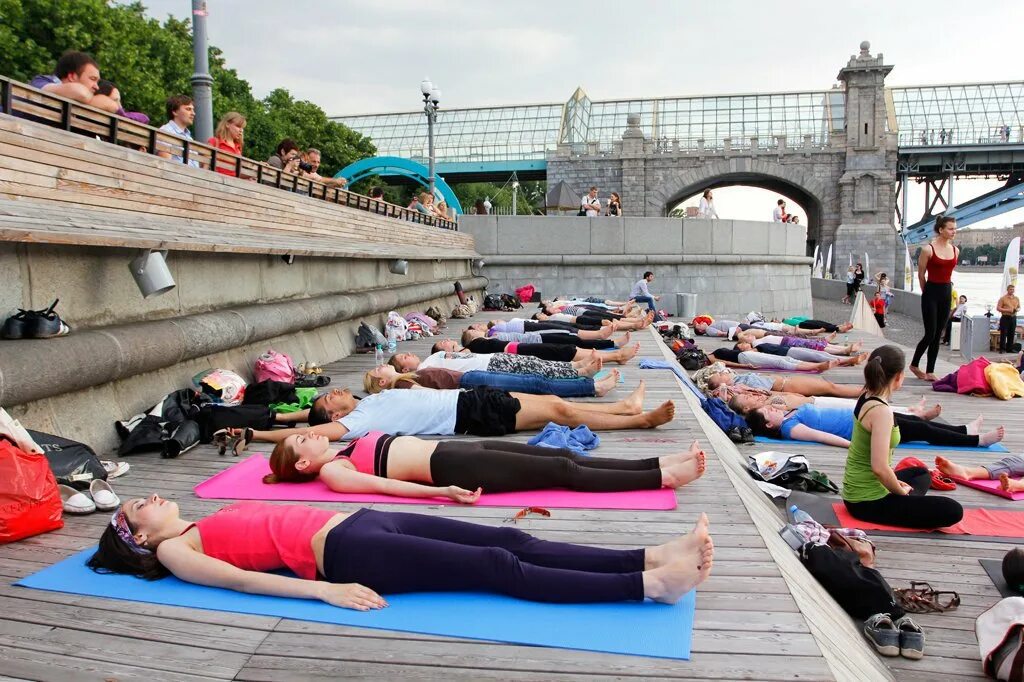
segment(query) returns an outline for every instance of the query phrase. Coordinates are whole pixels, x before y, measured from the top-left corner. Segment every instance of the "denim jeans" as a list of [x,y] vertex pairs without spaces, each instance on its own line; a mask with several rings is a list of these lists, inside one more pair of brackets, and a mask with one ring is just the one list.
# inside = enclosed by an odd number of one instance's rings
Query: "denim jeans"
[[576,379],[551,379],[532,374],[516,374],[482,371],[471,371],[463,374],[460,381],[460,388],[472,388],[478,386],[486,386],[512,392],[542,395],[555,395],[561,397],[591,397],[595,395],[594,383],[592,379],[583,377]]
[[654,312],[656,321],[661,321],[662,319],[656,308],[654,298],[647,296],[637,296],[633,298],[638,304],[642,303],[647,305],[648,309]]

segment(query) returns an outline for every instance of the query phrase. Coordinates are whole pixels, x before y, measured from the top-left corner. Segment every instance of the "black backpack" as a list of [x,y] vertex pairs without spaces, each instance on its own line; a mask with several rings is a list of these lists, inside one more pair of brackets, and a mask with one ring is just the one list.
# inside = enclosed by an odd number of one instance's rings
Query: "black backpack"
[[42,449],[57,482],[81,490],[88,490],[92,481],[96,479],[107,480],[107,473],[99,458],[90,447],[82,443],[50,434],[29,430],[29,434]]
[[522,308],[522,303],[518,297],[508,294],[501,294],[500,298],[506,310],[511,311]]
[[381,345],[383,347],[387,347],[388,343],[386,338],[378,329],[363,322],[361,322],[356,335],[356,346],[362,348],[371,348],[377,345]]
[[490,294],[484,297],[483,306],[484,310],[493,311],[503,311],[507,309],[504,304],[501,297],[497,295]]
[[834,599],[853,617],[863,620],[877,613],[887,613],[895,620],[905,614],[904,610],[897,604],[891,587],[877,570],[864,566],[856,553],[807,542],[798,552],[803,564]]
[[698,348],[685,347],[677,352],[676,357],[679,363],[688,371],[695,371],[707,366],[710,364],[708,357],[703,351]]

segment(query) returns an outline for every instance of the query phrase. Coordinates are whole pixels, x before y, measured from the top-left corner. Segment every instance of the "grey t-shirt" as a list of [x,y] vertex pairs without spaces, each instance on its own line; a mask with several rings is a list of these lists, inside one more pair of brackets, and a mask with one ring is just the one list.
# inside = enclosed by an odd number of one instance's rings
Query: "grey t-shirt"
[[754,373],[737,374],[732,384],[745,386],[756,389],[765,390],[771,390],[774,384],[773,380],[768,377]]

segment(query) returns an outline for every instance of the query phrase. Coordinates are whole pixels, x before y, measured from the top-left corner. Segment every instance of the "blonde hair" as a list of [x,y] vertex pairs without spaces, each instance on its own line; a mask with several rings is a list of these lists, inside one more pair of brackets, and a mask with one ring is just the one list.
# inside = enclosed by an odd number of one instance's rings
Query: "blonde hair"
[[379,393],[386,389],[394,388],[398,381],[407,381],[418,385],[416,372],[411,372],[401,373],[395,376],[387,386],[381,387],[377,377],[372,376],[372,369],[364,374],[364,389],[366,393],[371,394]]
[[246,120],[245,116],[238,112],[231,111],[225,114],[219,122],[215,130],[214,135],[217,139],[235,142],[229,135],[228,126],[232,124],[245,124]]

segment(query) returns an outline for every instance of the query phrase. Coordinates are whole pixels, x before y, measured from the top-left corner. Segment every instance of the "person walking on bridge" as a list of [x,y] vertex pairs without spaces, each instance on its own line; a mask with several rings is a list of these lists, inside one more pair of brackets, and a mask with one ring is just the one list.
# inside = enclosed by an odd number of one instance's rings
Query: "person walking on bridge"
[[714,205],[712,191],[710,190],[705,190],[699,204],[698,213],[698,217],[703,218],[709,218],[720,219]]
[[[909,369],[918,379],[933,382],[937,379],[934,373],[941,337],[949,312],[949,306],[952,294],[952,274],[957,264],[959,251],[953,243],[956,232],[956,221],[954,217],[940,215],[936,220],[934,230],[937,236],[933,241],[921,249],[918,258],[918,276],[922,292],[921,303],[924,333],[915,350]],[[927,349],[927,372],[923,372],[917,365]]]

